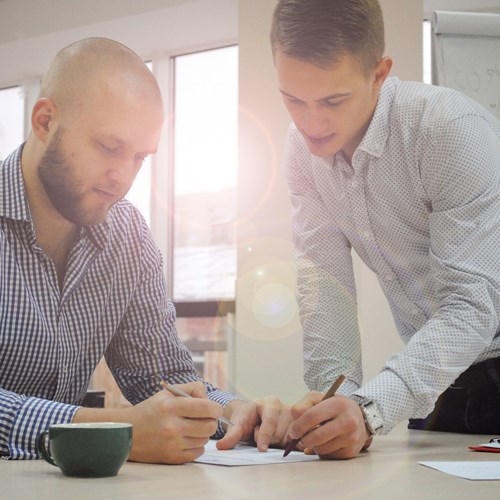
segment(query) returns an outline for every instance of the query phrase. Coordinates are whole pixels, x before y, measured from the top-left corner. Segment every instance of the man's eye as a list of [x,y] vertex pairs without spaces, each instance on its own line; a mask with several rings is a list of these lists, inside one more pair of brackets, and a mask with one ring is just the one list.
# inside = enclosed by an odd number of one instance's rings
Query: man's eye
[[118,152],[118,148],[116,147],[107,146],[106,144],[100,143],[100,146],[103,151],[108,154],[115,154]]
[[343,101],[333,102],[327,101],[323,104],[327,107],[331,108],[335,108],[339,106],[342,102]]
[[288,96],[286,97],[287,101],[291,104],[295,104],[296,105],[301,103],[302,101],[299,100],[292,97],[288,97]]

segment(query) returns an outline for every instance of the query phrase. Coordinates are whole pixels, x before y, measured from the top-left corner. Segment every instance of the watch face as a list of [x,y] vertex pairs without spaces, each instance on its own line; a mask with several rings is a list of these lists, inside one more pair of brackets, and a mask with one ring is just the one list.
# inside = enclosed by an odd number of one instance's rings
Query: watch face
[[379,432],[382,428],[384,423],[380,412],[377,407],[375,403],[371,402],[364,406],[363,408],[365,415],[367,423],[370,426],[369,431],[374,434]]
[[377,404],[365,397],[356,395],[351,395],[350,398],[356,402],[360,407],[363,414],[367,429],[372,434],[380,434],[382,431],[384,422],[383,419],[382,414],[377,405]]

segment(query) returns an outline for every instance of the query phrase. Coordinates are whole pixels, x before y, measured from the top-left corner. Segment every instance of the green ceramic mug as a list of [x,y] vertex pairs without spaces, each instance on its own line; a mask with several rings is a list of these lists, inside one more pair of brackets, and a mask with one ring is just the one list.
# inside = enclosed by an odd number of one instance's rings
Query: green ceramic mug
[[57,424],[51,425],[48,430],[43,431],[37,438],[37,448],[40,454],[47,462],[60,468],[64,475],[83,477],[97,477],[116,476],[121,467],[127,459],[132,445],[132,425],[127,423],[98,422],[94,423],[79,423]]

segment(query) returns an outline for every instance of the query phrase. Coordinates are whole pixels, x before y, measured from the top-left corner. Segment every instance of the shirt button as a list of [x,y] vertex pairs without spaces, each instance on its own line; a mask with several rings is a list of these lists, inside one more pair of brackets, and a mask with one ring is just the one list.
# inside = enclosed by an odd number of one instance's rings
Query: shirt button
[[394,274],[390,273],[389,273],[384,276],[384,280],[389,282],[394,280],[395,276]]
[[372,235],[371,231],[367,230],[365,230],[364,232],[363,230],[363,235],[368,239],[369,239],[373,236]]
[[351,184],[353,188],[354,188],[358,187],[359,183],[357,182],[359,181],[353,180]]
[[68,366],[66,365],[62,367],[64,368],[62,369],[63,373],[67,373],[68,371]]

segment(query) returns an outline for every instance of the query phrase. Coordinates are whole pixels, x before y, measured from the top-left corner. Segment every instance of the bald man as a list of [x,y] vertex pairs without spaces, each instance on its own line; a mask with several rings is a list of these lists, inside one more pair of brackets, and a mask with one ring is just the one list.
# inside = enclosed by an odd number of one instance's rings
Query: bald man
[[[54,423],[104,421],[130,422],[134,425],[131,461],[181,463],[192,461],[202,454],[206,441],[215,434],[220,448],[231,448],[241,439],[255,439],[261,451],[271,444],[284,445],[291,413],[273,396],[257,402],[244,402],[199,379],[190,354],[179,339],[175,327],[175,311],[166,294],[161,257],[148,228],[138,211],[124,198],[145,158],[156,151],[163,123],[163,109],[160,91],[153,75],[133,51],[116,42],[98,37],[75,42],[58,53],[42,79],[40,96],[32,110],[30,137],[0,165],[0,454],[10,458],[37,458],[35,443],[38,433]],[[103,354],[122,392],[133,406],[123,409],[82,408],[78,404],[85,394],[93,371]],[[194,398],[178,398],[158,389],[162,379],[183,389]],[[217,419],[224,415],[236,424],[226,432]]]

